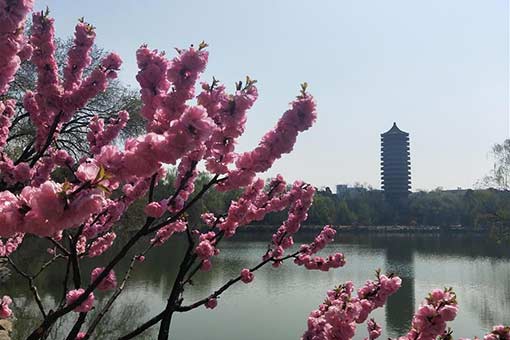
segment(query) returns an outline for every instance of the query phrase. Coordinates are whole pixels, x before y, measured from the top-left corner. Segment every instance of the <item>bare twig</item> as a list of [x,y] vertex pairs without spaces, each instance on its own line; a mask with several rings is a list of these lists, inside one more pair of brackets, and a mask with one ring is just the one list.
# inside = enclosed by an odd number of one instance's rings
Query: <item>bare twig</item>
[[85,340],[90,338],[94,331],[97,326],[109,310],[114,302],[122,292],[128,280],[136,262],[136,256],[134,256],[131,261],[128,269],[126,272],[122,281],[114,293],[109,299],[105,305],[90,324],[85,336],[83,339]]
[[30,289],[32,293],[40,311],[44,319],[47,315],[46,313],[41,299],[38,293],[37,287],[34,283],[34,278],[30,275],[21,270],[13,261],[8,255],[6,258],[15,271],[27,280]]

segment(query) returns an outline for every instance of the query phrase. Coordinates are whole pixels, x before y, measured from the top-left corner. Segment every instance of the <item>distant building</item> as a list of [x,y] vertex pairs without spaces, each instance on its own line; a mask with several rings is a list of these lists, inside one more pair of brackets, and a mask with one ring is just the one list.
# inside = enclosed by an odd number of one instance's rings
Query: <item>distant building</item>
[[381,187],[383,190],[387,201],[392,205],[396,207],[403,207],[407,206],[408,198],[411,187],[410,157],[409,146],[409,133],[400,130],[394,122],[391,129],[386,132],[381,134]]

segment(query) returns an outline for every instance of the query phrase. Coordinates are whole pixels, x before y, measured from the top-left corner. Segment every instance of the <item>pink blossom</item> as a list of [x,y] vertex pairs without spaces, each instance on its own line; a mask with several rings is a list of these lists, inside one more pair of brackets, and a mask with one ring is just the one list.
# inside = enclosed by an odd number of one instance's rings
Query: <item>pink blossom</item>
[[455,293],[449,289],[442,290],[436,289],[430,293],[428,298],[424,301],[415,314],[412,320],[412,326],[405,339],[412,339],[419,338],[425,340],[433,340],[444,333],[447,327],[446,322],[451,321],[455,318],[458,310]]
[[216,221],[217,220],[214,214],[209,212],[210,213],[205,213],[201,214],[201,219],[207,226],[212,227]]
[[[85,301],[72,310],[78,312],[89,312],[93,307],[94,302],[95,298],[93,293],[90,293]],[[81,288],[69,291],[66,295],[66,301],[67,305],[69,305],[73,303],[83,294],[84,294],[85,290]]]
[[207,272],[211,270],[212,268],[212,262],[208,259],[204,260],[203,259],[200,268],[202,271]]
[[510,326],[509,326],[498,325],[493,327],[493,329],[489,334],[485,335],[483,339],[486,340],[509,340],[510,338]]
[[22,230],[22,223],[20,209],[22,205],[18,198],[15,195],[8,191],[0,192],[0,236],[4,236],[9,237]]
[[162,216],[166,210],[166,206],[162,204],[159,202],[152,202],[148,204],[147,204],[144,210],[145,214],[151,217],[158,218]]
[[1,300],[0,301],[0,318],[5,319],[11,317],[12,313],[12,311],[9,307],[9,306],[12,302],[12,299],[8,296],[3,296]]
[[200,260],[202,260],[201,269],[203,271],[208,271],[212,268],[211,258],[219,254],[219,249],[217,249],[215,245],[216,239],[216,233],[211,231],[211,232],[200,234],[199,239],[199,243],[195,248],[195,252]]
[[181,220],[174,222],[170,223],[163,227],[158,230],[155,236],[151,241],[154,245],[159,246],[164,244],[174,233],[178,233],[183,232],[186,230],[187,226],[186,222],[185,222]]
[[285,112],[275,127],[264,135],[258,146],[252,151],[241,154],[236,161],[236,169],[229,172],[229,179],[220,186],[226,188],[230,189],[246,185],[245,183],[254,177],[255,173],[267,171],[275,161],[285,153],[292,151],[298,133],[305,131],[314,123],[317,116],[315,102],[312,96],[304,94],[291,103],[291,109]]
[[15,113],[15,100],[5,100],[4,102],[0,102],[0,151],[6,143],[9,133],[9,129],[11,125],[11,120]]
[[86,236],[85,235],[81,235],[78,239],[76,243],[76,251],[78,255],[84,254],[86,252],[87,240]]
[[[338,268],[344,266],[346,262],[343,253],[338,253],[332,254],[325,258],[314,256],[313,255],[324,248],[328,243],[333,242],[333,238],[336,232],[331,226],[325,226],[321,232],[316,237],[313,243],[300,245],[300,254],[295,258],[294,262],[298,265],[304,265],[305,269],[327,271],[331,268]],[[282,234],[282,231],[278,232]]]
[[101,61],[101,65],[107,70],[119,70],[121,65],[122,65],[122,60],[120,56],[116,53],[110,53]]
[[199,257],[200,258],[204,260],[209,258],[213,256],[215,253],[215,248],[213,244],[212,244],[210,240],[202,240],[197,246],[195,250],[195,251]]
[[[98,286],[97,286],[99,290],[110,290],[115,289],[117,285],[117,281],[115,273],[113,270],[110,270],[105,278],[100,282]],[[94,282],[99,275],[104,271],[104,267],[99,267],[94,269],[91,273],[91,282]]]
[[152,51],[145,46],[143,46],[138,49],[136,54],[139,71],[136,78],[140,85],[141,89],[140,91],[142,100],[142,104],[141,115],[147,119],[149,123],[153,121],[155,115],[161,116],[162,107],[161,107],[163,100],[170,85],[166,77],[168,63],[163,53],[159,53],[156,49]]
[[214,309],[217,305],[217,299],[213,297],[210,297],[205,304],[205,307],[208,309]]
[[5,240],[4,241],[0,239],[0,257],[7,256],[11,255],[21,244],[22,243],[24,238],[24,234],[22,233],[17,233],[10,237]]
[[89,257],[96,257],[100,255],[110,248],[114,241],[117,235],[113,232],[109,232],[102,236],[97,238],[90,246],[90,248],[88,254]]
[[80,164],[76,172],[75,171],[75,175],[80,181],[85,182],[91,182],[97,179],[98,173],[99,175],[100,168],[97,164],[93,163],[84,163]]
[[21,59],[17,54],[21,52],[25,45],[23,34],[23,26],[26,20],[26,15],[32,10],[33,4],[33,0],[16,0],[18,1],[3,2],[0,6],[0,11],[2,14],[0,18],[0,33],[2,37],[0,44],[0,94],[4,94],[8,89],[8,85],[14,78],[14,76],[19,67]]
[[249,269],[245,268],[241,270],[241,281],[244,283],[249,283],[254,280],[254,275]]
[[374,340],[381,336],[382,332],[382,329],[380,325],[376,323],[374,319],[370,319],[367,323],[367,329],[369,333],[369,340]]
[[95,32],[93,26],[87,23],[80,21],[76,26],[75,31],[73,45],[68,52],[68,56],[66,65],[64,69],[64,90],[74,90],[80,85],[83,71],[91,62],[90,52],[95,39]]
[[83,340],[85,338],[86,334],[85,332],[79,332],[76,337],[75,340]]
[[129,119],[129,115],[127,111],[120,111],[117,116],[110,119],[108,124],[105,124],[104,120],[99,118],[97,115],[92,118],[89,124],[89,130],[87,134],[87,139],[89,143],[91,152],[94,154],[99,154],[103,146],[105,146],[112,142],[119,134],[122,129],[126,126]]

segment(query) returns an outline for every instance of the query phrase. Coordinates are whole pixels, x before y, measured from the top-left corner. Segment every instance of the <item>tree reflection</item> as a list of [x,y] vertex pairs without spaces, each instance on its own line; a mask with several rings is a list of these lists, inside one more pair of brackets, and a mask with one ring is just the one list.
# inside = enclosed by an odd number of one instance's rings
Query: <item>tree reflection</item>
[[[325,252],[351,250],[345,253],[351,265],[339,270],[317,275],[290,263],[277,270],[269,267],[257,273],[254,285],[242,285],[232,290],[215,313],[219,313],[216,328],[218,332],[210,339],[223,339],[222,333],[223,321],[248,313],[270,321],[278,317],[281,326],[301,329],[311,308],[307,309],[305,301],[315,304],[315,293],[322,297],[323,289],[319,295],[317,286],[329,287],[355,277],[357,281],[367,279],[377,267],[383,267],[385,272],[392,272],[403,278],[402,288],[388,300],[385,310],[387,337],[405,334],[409,327],[417,299],[421,301],[421,286],[455,285],[461,307],[457,329],[483,327],[507,321],[510,314],[510,274],[508,249],[481,237],[472,235],[451,235],[339,234],[337,243],[332,244]],[[97,329],[93,339],[114,339],[129,332],[163,308],[175,278],[177,267],[187,246],[184,238],[174,237],[161,247],[156,247],[146,261],[137,265],[122,295]],[[226,240],[219,256],[213,259],[214,264],[212,272],[197,274],[185,296],[186,303],[205,297],[245,267],[249,267],[258,261],[265,250],[268,234],[240,233],[239,240]],[[25,281],[13,272],[10,279],[2,285],[2,293],[15,296],[14,311],[16,318],[14,326],[14,339],[25,339],[28,331],[39,324],[41,317]],[[36,280],[42,299],[47,309],[54,308],[62,296],[63,261],[58,261]],[[33,272],[47,259],[41,257],[33,242],[27,242],[27,249],[33,248],[38,257],[13,258],[23,268]],[[53,327],[49,339],[62,339],[77,316],[72,313]],[[288,297],[292,312],[284,316],[271,314],[270,308],[259,300],[287,302]],[[82,270],[85,284],[89,281],[90,270],[100,265],[101,258],[85,261]],[[96,310],[87,317],[89,323],[108,299],[110,293],[98,292],[96,296]],[[185,328],[198,317],[209,320],[211,311],[197,310],[183,320]],[[127,270],[128,262],[122,262],[116,270],[119,278]],[[148,331],[137,339],[153,339],[157,335]],[[193,329],[197,335],[210,336],[207,330]],[[295,242],[308,241],[314,236],[305,234]],[[238,317],[240,328],[246,327]],[[457,334],[462,337],[474,334]],[[421,279],[415,283],[416,275]],[[477,328],[472,331],[482,333]],[[47,247],[43,240],[41,245]]]

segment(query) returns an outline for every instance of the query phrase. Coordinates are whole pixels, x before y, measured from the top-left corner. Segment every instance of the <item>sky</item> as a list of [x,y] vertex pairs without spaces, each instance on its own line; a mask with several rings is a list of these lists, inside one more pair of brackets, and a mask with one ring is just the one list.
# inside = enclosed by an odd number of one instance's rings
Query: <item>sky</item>
[[239,141],[238,151],[251,150],[272,126],[299,92],[299,84],[306,81],[318,104],[318,120],[314,127],[299,136],[293,152],[279,160],[263,177],[281,173],[289,181],[302,179],[319,187],[361,183],[380,188],[380,134],[390,128],[393,122],[410,134],[412,190],[442,188],[473,187],[491,168],[490,147],[510,137],[509,88],[509,2],[505,0],[434,0],[420,1],[398,0],[266,0],[250,1],[228,0],[202,1],[192,0],[104,0],[100,1],[36,0],[36,9],[48,7],[56,21],[57,36],[69,37],[79,16],[96,26],[98,45],[121,55],[125,61],[119,79],[137,89],[135,51],[144,42],[154,49],[165,50],[170,57],[175,55],[174,47],[186,47],[204,40],[209,44],[209,63],[203,79],[209,82],[214,75],[232,90],[235,82],[249,76],[258,81],[259,99],[248,115],[247,131]]

